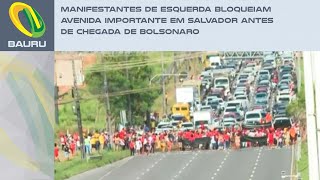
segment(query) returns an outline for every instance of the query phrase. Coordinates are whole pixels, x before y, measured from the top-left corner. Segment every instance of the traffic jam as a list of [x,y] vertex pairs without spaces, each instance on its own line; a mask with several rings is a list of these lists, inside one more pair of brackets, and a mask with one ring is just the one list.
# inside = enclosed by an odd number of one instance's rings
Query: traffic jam
[[[297,88],[296,87],[297,82],[293,52],[264,52],[263,58],[255,59],[225,59],[218,55],[207,56],[207,60],[203,69],[198,78],[193,78],[184,80],[181,85],[176,87],[176,102],[171,109],[171,113],[168,118],[157,123],[153,131],[155,136],[164,137],[171,137],[166,139],[171,144],[178,144],[181,150],[200,148],[201,149],[227,149],[234,148],[238,149],[242,148],[267,145],[273,147],[279,147],[288,146],[294,143],[299,133],[297,121],[288,116],[287,111],[287,107],[296,97]],[[159,146],[165,152],[166,143],[164,138],[155,138],[159,140]]]

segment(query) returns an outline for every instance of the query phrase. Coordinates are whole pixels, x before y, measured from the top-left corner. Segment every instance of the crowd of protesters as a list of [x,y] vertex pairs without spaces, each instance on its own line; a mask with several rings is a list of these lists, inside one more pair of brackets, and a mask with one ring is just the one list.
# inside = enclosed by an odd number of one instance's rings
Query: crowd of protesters
[[[88,156],[94,152],[100,152],[104,150],[111,150],[118,151],[128,149],[132,156],[154,153],[156,151],[165,152],[169,152],[173,150],[185,150],[183,143],[183,141],[193,142],[199,138],[210,138],[209,148],[213,150],[222,150],[246,148],[256,146],[261,146],[260,142],[251,140],[246,141],[242,140],[242,137],[257,138],[266,138],[267,144],[270,148],[277,147],[281,148],[285,146],[293,145],[296,141],[299,133],[299,128],[297,124],[295,124],[291,127],[282,129],[265,128],[245,129],[237,128],[215,129],[208,129],[200,127],[199,129],[195,130],[178,131],[180,130],[164,132],[157,134],[151,131],[136,131],[133,129],[123,129],[113,134],[112,139],[113,146],[111,147],[110,137],[107,132],[100,132],[96,131],[88,134],[84,134],[84,146],[85,152]],[[73,134],[61,134],[60,137],[60,148],[59,148],[57,143],[55,143],[54,154],[56,160],[59,160],[59,150],[61,149],[66,159],[68,159],[76,154],[76,152],[80,150],[80,138],[77,132]],[[203,145],[197,148],[204,148]]]

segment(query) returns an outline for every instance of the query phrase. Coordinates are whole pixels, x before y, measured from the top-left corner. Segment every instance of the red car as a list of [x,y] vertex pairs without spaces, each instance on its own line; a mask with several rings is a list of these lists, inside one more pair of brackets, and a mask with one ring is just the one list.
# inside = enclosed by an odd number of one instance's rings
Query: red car
[[256,89],[256,93],[263,92],[268,92],[268,88],[264,86],[260,86],[262,87],[259,87]]

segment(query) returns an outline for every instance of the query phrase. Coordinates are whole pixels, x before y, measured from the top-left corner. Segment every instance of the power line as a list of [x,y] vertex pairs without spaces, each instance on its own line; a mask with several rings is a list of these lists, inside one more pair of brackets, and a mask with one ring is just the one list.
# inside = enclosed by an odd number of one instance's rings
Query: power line
[[[135,94],[148,91],[158,89],[159,89],[163,86],[154,86],[152,87],[144,88],[129,90],[121,91],[119,92],[109,93],[109,97],[113,97],[126,95],[131,94]],[[88,100],[100,98],[105,96],[105,93],[101,94],[100,94],[88,96],[84,98],[81,97],[80,100]],[[66,101],[58,103],[59,105],[68,104],[73,102],[73,100],[69,100],[71,101]]]
[[134,68],[146,66],[161,64],[162,62],[163,61],[163,63],[170,63],[187,59],[191,59],[199,57],[199,56],[203,54],[200,53],[192,56],[186,56],[183,58],[179,59],[179,58],[172,60],[173,59],[166,60],[160,60],[162,59],[156,60],[144,60],[144,62],[123,63],[111,63],[113,64],[105,63],[101,63],[96,65],[96,66],[88,68],[88,69],[84,71],[89,72],[102,72],[106,70],[118,70]]

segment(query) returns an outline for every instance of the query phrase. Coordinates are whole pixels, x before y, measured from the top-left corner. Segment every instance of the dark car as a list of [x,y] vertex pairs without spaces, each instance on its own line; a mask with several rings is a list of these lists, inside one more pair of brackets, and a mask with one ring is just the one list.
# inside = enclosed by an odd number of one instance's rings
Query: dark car
[[281,128],[279,129],[290,128],[292,125],[292,120],[290,118],[286,117],[277,117],[273,120],[272,125],[274,129],[276,129]]
[[273,114],[276,115],[286,115],[286,112],[287,104],[282,103],[278,103],[274,105],[273,110]]

